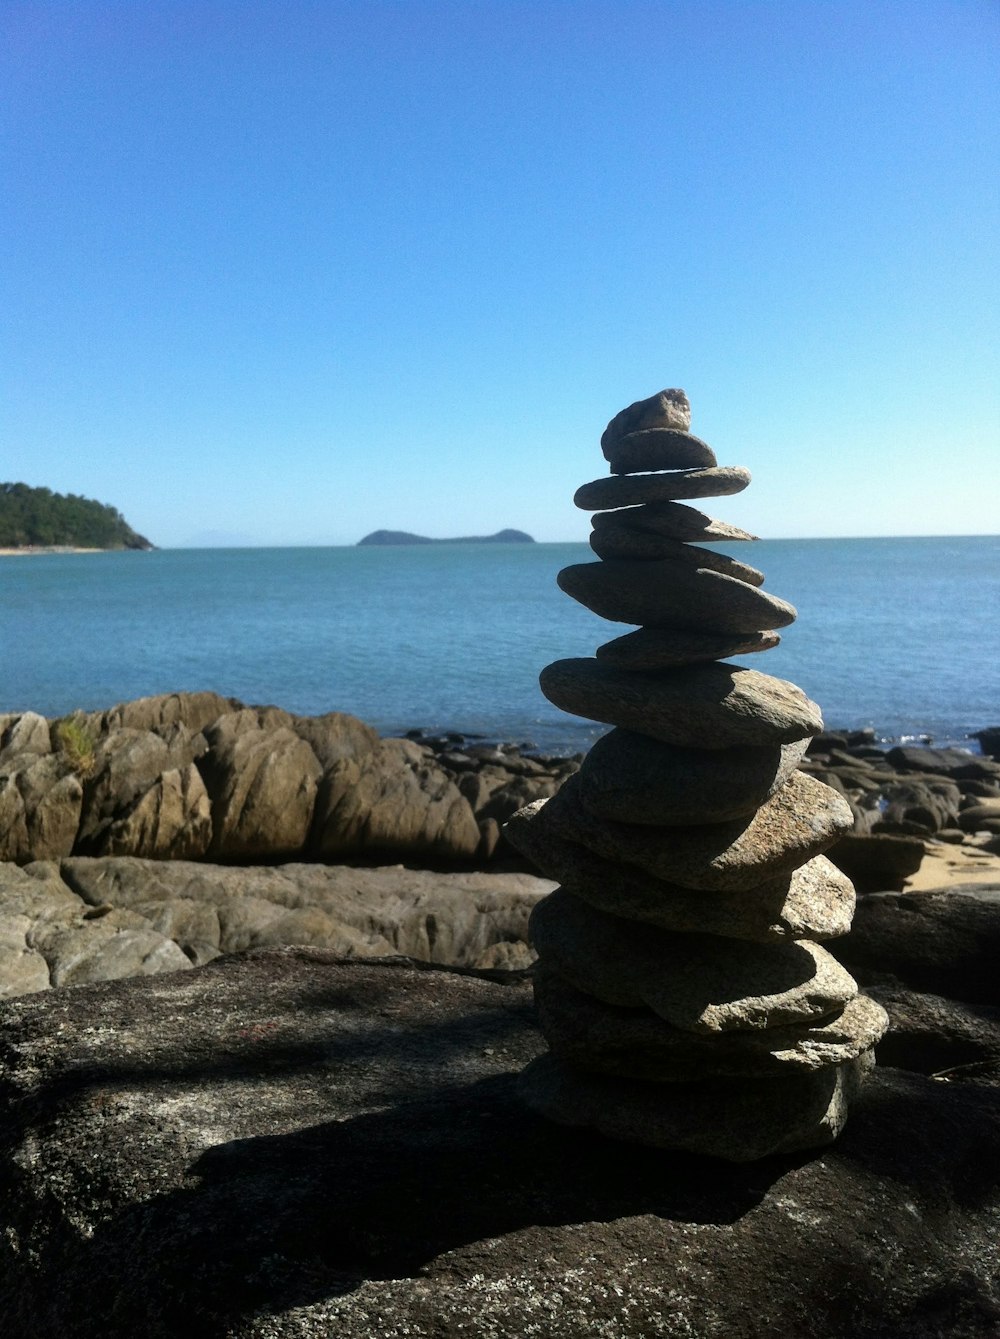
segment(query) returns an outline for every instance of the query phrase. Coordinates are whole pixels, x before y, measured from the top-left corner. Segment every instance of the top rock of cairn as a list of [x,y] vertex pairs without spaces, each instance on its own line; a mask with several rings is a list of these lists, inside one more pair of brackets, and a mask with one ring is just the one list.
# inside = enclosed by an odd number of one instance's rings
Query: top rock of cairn
[[683,391],[672,388],[631,405],[612,419],[601,440],[612,475],[578,488],[576,505],[595,509],[591,546],[600,561],[573,565],[558,574],[560,588],[603,618],[639,627],[599,647],[595,657],[560,660],[541,671],[541,691],[561,709],[616,727],[590,751],[576,777],[549,801],[537,802],[515,814],[505,829],[512,844],[563,886],[535,908],[531,929],[539,955],[535,996],[550,1052],[521,1076],[524,1100],[552,1119],[623,1139],[742,1160],[826,1144],[844,1125],[848,1101],[869,1068],[887,1018],[817,942],[846,932],[855,900],[852,885],[822,854],[853,821],[844,797],[795,770],[810,737],[823,729],[819,709],[795,685],[721,659],[769,649],[795,614],[793,606],[762,591],[763,573],[728,556],[687,542],[748,541],[755,537],[684,505],[679,499],[729,495],[748,486],[748,470],[719,466],[711,448],[690,433],[690,405]]

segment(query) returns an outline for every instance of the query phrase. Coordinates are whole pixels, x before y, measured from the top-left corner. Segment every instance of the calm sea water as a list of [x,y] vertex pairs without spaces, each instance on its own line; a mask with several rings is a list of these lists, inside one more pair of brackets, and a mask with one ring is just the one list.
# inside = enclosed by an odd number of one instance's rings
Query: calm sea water
[[[539,693],[536,673],[553,658],[592,654],[597,644],[629,629],[601,621],[558,590],[554,578],[560,566],[594,558],[586,544],[167,550],[149,553],[0,557],[1,710],[33,709],[51,716],[163,692],[209,688],[254,704],[272,703],[303,714],[348,710],[388,734],[414,727],[456,730],[568,752],[586,747],[604,728],[558,713]],[[883,739],[930,735],[937,743],[963,741],[969,731],[1000,723],[1000,536],[976,538],[789,540],[730,546],[767,573],[766,589],[795,603],[800,615],[776,650],[742,662],[796,682],[821,704],[829,727],[872,725]]]

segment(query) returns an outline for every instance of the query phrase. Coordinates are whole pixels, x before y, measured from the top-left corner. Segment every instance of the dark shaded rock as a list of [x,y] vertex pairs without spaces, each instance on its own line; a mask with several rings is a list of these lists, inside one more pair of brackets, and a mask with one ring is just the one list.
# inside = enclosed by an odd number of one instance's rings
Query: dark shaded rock
[[556,574],[560,588],[593,612],[608,620],[647,626],[689,626],[717,633],[759,632],[786,626],[794,621],[797,613],[792,605],[731,576],[667,559],[652,561],[607,561],[571,565]]
[[524,981],[505,986],[455,973],[339,962],[316,950],[278,950],[227,959],[199,971],[16,1000],[3,1008],[0,1032],[0,1175],[4,1180],[6,1233],[0,1239],[0,1307],[7,1339],[177,1339],[300,1339],[462,1334],[477,1339],[696,1336],[700,1339],[889,1339],[985,1339],[1000,1321],[996,1275],[996,1208],[1000,1169],[997,1088],[983,1082],[942,1083],[884,1068],[875,1072],[852,1103],[847,1129],[820,1158],[778,1158],[742,1166],[635,1146],[543,1121],[526,1110],[517,1093],[517,1071],[542,1050]]
[[574,504],[584,510],[614,509],[660,501],[730,495],[743,491],[750,483],[750,472],[742,467],[724,467],[669,471],[665,473],[617,475],[581,485],[574,495]]
[[987,885],[963,885],[963,890],[907,893],[879,892],[860,899],[850,934],[831,947],[834,954],[863,984],[893,981],[912,989],[975,1004],[1000,1006],[1000,887]]
[[538,679],[543,693],[552,703],[565,711],[641,733],[680,747],[721,749],[736,746],[770,746],[794,742],[815,733],[823,725],[818,707],[793,683],[725,662],[683,667],[652,673],[635,673],[608,666],[595,659],[573,658],[554,662],[543,669]]
[[888,1011],[889,1029],[876,1048],[877,1063],[927,1074],[933,1074],[985,1064],[998,1065],[996,1077],[1000,1078],[1000,1008],[980,1004],[974,1005],[928,993],[917,992],[898,986],[872,984],[867,991]]
[[975,733],[973,737],[977,739],[983,754],[995,760],[1000,760],[1000,727],[989,727]]
[[578,773],[578,795],[583,808],[597,817],[619,822],[665,826],[718,823],[751,814],[785,782],[802,758],[806,745],[804,739],[784,746],[703,750],[677,748],[633,731],[614,729],[594,743]]
[[624,526],[665,536],[682,541],[695,540],[707,543],[714,540],[749,541],[759,538],[728,523],[715,519],[696,509],[679,502],[667,500],[598,513],[592,517],[593,529]]
[[997,773],[996,767],[983,759],[977,759],[963,750],[952,748],[946,749],[912,746],[896,746],[886,752],[886,762],[900,772],[928,772],[951,777],[958,775],[991,777]]
[[685,469],[717,466],[716,454],[708,444],[686,432],[667,428],[651,428],[629,433],[604,448],[605,457],[609,460],[612,473],[618,475],[638,472]]
[[678,388],[668,388],[642,400],[633,403],[618,413],[610,420],[601,437],[601,445],[606,458],[610,459],[608,452],[624,437],[639,431],[654,429],[674,430],[686,433],[691,424],[691,407],[685,392]]
[[589,540],[591,548],[603,560],[637,560],[642,561],[669,560],[685,563],[689,566],[717,571],[757,587],[763,584],[764,574],[757,569],[723,552],[685,543],[636,528],[623,525],[619,526],[606,526],[592,531]]
[[926,850],[924,840],[919,837],[890,834],[847,833],[827,850],[828,858],[851,879],[859,893],[868,893],[890,890],[901,890],[906,880],[919,869]]
[[773,648],[780,642],[780,634],[771,630],[744,634],[721,634],[680,627],[638,628],[598,647],[595,654],[598,661],[607,666],[627,670],[653,670],[714,661]]

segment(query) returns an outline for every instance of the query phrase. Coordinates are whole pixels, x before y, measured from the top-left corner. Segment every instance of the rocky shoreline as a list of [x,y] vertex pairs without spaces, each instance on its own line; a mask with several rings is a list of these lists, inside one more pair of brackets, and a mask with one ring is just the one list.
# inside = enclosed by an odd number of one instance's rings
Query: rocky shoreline
[[[1000,760],[961,751],[878,750],[862,736],[821,735],[800,765],[846,795],[856,822],[838,858],[854,867],[862,890],[851,932],[827,947],[890,1018],[874,1074],[833,1151],[718,1172],[710,1158],[642,1151],[532,1116],[517,1096],[517,1073],[543,1049],[531,998],[530,912],[554,889],[503,842],[499,827],[513,811],[555,792],[581,763],[453,736],[385,740],[352,716],[301,717],[203,693],[152,698],[57,722],[27,712],[0,717],[0,1164],[5,1204],[0,1242],[0,1306],[10,1337],[172,1335],[182,1330],[219,1339],[307,1339],[320,1333],[490,1336],[675,1335],[986,1339],[1000,1320],[996,1267],[1000,960]],[[930,891],[909,891],[932,861],[961,858],[974,869]]]

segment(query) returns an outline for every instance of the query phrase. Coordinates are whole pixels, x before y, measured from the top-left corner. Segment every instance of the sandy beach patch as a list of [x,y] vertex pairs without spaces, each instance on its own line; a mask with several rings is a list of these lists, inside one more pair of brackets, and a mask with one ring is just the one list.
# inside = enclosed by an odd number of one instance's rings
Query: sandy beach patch
[[904,892],[916,892],[971,883],[994,884],[1000,885],[1000,855],[984,850],[972,841],[954,845],[929,839],[926,844],[926,854],[917,873],[907,880],[904,886]]

